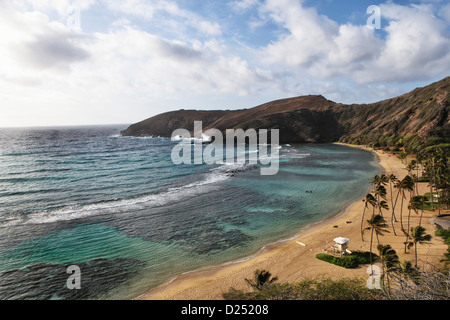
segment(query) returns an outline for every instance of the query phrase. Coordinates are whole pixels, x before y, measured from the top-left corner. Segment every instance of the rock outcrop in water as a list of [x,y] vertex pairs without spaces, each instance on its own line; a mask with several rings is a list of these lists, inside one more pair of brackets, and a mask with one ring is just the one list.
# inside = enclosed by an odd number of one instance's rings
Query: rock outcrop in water
[[202,121],[204,130],[215,128],[223,132],[227,129],[280,129],[280,143],[302,143],[306,142],[317,143],[338,141],[361,144],[367,144],[371,142],[377,142],[388,145],[395,145],[401,139],[408,139],[416,143],[423,143],[429,140],[433,140],[433,144],[440,143],[448,143],[450,135],[449,111],[450,105],[450,76],[440,81],[395,98],[371,104],[358,104],[346,105],[333,102],[328,100],[322,96],[305,96],[274,101],[250,109],[227,111],[206,111],[182,110],[161,114],[133,125],[121,133],[125,136],[153,136],[170,137],[174,130],[183,128],[193,132],[194,121]]

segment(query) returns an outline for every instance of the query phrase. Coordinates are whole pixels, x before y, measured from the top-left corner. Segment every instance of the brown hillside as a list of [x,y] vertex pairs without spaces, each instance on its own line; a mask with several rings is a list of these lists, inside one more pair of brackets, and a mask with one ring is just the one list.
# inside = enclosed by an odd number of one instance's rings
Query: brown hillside
[[155,136],[170,137],[173,131],[180,128],[188,129],[193,132],[193,121],[203,121],[203,129],[215,128],[221,130],[241,128],[268,129],[280,129],[280,143],[307,142],[333,142],[338,141],[365,144],[376,141],[382,144],[395,145],[402,144],[404,139],[415,139],[414,143],[419,144],[431,139],[439,143],[448,143],[450,138],[450,122],[449,118],[450,98],[450,76],[442,80],[398,97],[371,104],[362,104],[346,105],[336,103],[315,95],[284,99],[271,102],[249,109],[230,111],[207,111],[181,110],[162,114],[133,125],[123,132],[123,136]]

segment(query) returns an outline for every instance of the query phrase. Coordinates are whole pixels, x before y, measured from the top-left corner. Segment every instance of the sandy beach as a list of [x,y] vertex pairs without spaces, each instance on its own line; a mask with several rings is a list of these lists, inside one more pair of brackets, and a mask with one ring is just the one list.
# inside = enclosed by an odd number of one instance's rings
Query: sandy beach
[[[258,269],[266,269],[279,278],[279,282],[288,282],[292,283],[304,279],[324,276],[336,279],[344,277],[360,277],[364,279],[368,278],[367,266],[361,266],[355,269],[347,269],[316,259],[315,256],[331,244],[336,237],[350,238],[349,250],[356,250],[369,251],[370,241],[369,232],[365,237],[365,241],[361,241],[360,224],[364,206],[362,199],[347,207],[338,215],[330,219],[304,229],[294,238],[267,246],[255,255],[241,261],[219,266],[208,267],[181,275],[175,279],[137,298],[148,300],[215,300],[222,299],[222,294],[231,288],[249,290],[244,278],[252,278],[254,271]],[[418,251],[419,259],[419,266],[438,264],[447,248],[442,239],[433,235],[437,227],[429,221],[438,214],[426,210],[422,219],[422,225],[433,238],[430,245],[419,245]],[[405,167],[398,158],[382,151],[358,147],[374,152],[383,171],[387,175],[393,173],[400,179],[407,175]],[[412,249],[410,253],[404,254],[404,245],[405,237],[400,229],[400,222],[395,222],[394,226],[397,232],[397,236],[393,234],[391,225],[389,228],[389,233],[379,239],[382,244],[390,244],[397,252],[401,261],[407,260],[414,262],[414,254]],[[411,226],[417,226],[419,222],[419,216],[411,212]],[[428,191],[427,183],[421,183],[418,192],[422,194]],[[404,219],[408,219],[407,201],[404,201],[403,211]],[[389,208],[391,203],[390,198],[389,187],[387,187]],[[396,212],[397,218],[401,207],[397,204]],[[374,242],[374,252],[378,251]],[[386,220],[390,221],[390,212]],[[365,219],[370,218],[370,212]]]

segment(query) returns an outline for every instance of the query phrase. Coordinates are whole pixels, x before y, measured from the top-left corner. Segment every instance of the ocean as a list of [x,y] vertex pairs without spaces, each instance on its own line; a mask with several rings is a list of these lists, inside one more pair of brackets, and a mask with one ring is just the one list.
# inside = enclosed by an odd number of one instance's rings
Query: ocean
[[[120,133],[127,125],[101,126],[46,128],[16,128],[0,129],[0,299],[132,299],[184,273],[207,266],[243,259],[257,252],[267,244],[292,237],[302,228],[334,216],[349,204],[363,197],[368,192],[370,177],[381,172],[373,154],[363,150],[332,144],[309,144],[281,145],[278,175],[262,176],[257,165],[173,165],[171,152],[175,144],[169,139],[121,137]],[[72,265],[79,266],[81,289],[69,290],[67,283],[71,274],[66,269]]]

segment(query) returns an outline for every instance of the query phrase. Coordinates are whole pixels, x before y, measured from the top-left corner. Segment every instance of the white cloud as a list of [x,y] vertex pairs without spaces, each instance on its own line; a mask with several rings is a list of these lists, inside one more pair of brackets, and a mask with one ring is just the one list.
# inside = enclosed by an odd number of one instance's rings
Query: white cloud
[[55,11],[61,15],[66,15],[71,8],[75,7],[81,10],[86,10],[90,8],[95,2],[95,0],[26,0],[20,1],[14,0],[17,4],[21,3],[23,6],[27,6],[33,10],[48,13],[52,11]]
[[232,8],[234,10],[238,12],[243,12],[249,10],[249,9],[254,7],[259,4],[260,4],[260,1],[258,0],[236,0],[238,1],[233,1],[229,4]]
[[[427,6],[416,6],[408,7],[391,4],[381,5],[382,15],[389,20],[389,25],[385,28],[388,35],[380,54],[379,58],[374,62],[374,67],[377,72],[376,79],[383,81],[387,81],[391,80],[398,81],[411,81],[436,75],[439,71],[443,71],[450,66],[450,37],[448,32],[446,23],[434,16],[431,7]],[[390,70],[395,72],[396,75],[387,76]]]
[[172,24],[172,28],[174,28],[173,24],[175,24],[177,29],[184,29],[187,27],[195,29],[205,35],[214,36],[221,35],[222,32],[219,24],[215,22],[206,20],[195,13],[188,10],[181,9],[176,2],[168,0],[153,0],[149,1],[141,0],[125,0],[121,1],[111,0],[103,0],[111,10],[132,15],[150,20],[154,19],[159,14],[166,14],[169,16],[157,21],[163,25]]
[[[106,34],[98,34],[88,49],[92,56],[91,63],[86,71],[97,68],[96,74],[107,74],[110,81],[119,82],[118,87],[128,88],[132,87],[148,94],[159,96],[175,92],[184,92],[188,94],[195,92],[199,94],[212,90],[216,92],[227,93],[233,92],[252,93],[267,76],[263,71],[251,67],[248,62],[239,57],[227,52],[225,48],[215,41],[205,42],[196,41],[186,42],[165,39],[131,27],[126,27]],[[134,70],[132,74],[128,70]]]
[[449,3],[442,7],[439,13],[440,16],[445,19],[448,24],[450,24],[450,3]]
[[[190,101],[198,101],[198,97],[225,95],[245,95],[254,94],[265,87],[270,79],[270,73],[251,66],[248,62],[231,52],[221,41],[188,39],[184,41],[163,38],[140,29],[123,19],[115,22],[109,32],[86,35],[73,32],[62,23],[51,21],[45,13],[8,10],[1,10],[0,15],[2,29],[7,31],[7,36],[0,38],[0,55],[4,63],[0,67],[0,103],[2,110],[1,126],[13,125],[20,120],[22,125],[32,125],[34,121],[52,125],[61,124],[96,123],[101,119],[107,123],[137,121],[145,115],[160,113],[168,101],[172,101],[172,107],[181,107]],[[24,114],[28,115],[29,123],[24,123]],[[124,120],[124,115],[133,120]]]
[[63,24],[56,22],[51,22],[46,15],[37,11],[20,13],[12,9],[15,8],[4,6],[0,13],[3,35],[0,39],[0,55],[3,59],[2,64],[2,73],[8,77],[14,78],[19,74],[29,73],[34,75],[34,68],[41,69],[53,68],[68,69],[72,63],[87,59],[90,55],[79,44],[85,36],[73,33],[70,29]]
[[286,32],[276,41],[268,45],[263,51],[264,60],[270,63],[283,63],[291,67],[305,68],[318,61],[323,60],[332,47],[333,37],[338,36],[338,24],[324,16],[320,16],[313,8],[304,8],[298,1],[288,0],[267,0],[262,10],[268,14],[274,22],[286,29]]
[[319,15],[315,9],[303,7],[302,2],[291,0],[267,0],[263,8],[275,22],[287,30],[278,40],[261,49],[261,60],[274,65],[283,64],[290,68],[305,70],[311,75],[323,79],[333,76],[348,77],[355,81],[369,83],[381,81],[394,82],[403,82],[428,79],[443,71],[447,71],[450,64],[450,40],[447,28],[448,24],[434,16],[430,5],[401,6],[391,3],[380,5],[382,14],[390,23],[385,28],[387,35],[385,41],[364,25],[357,26],[349,24],[339,25],[325,16]]
[[[278,36],[271,44],[256,48],[245,42],[232,41],[226,27],[195,12],[183,9],[173,0],[139,0],[111,1],[107,0],[51,1],[24,0],[12,2],[0,2],[0,25],[2,32],[0,39],[0,106],[2,114],[0,125],[65,124],[131,122],[165,111],[182,108],[223,108],[248,107],[277,98],[308,94],[319,94],[338,102],[355,102],[380,100],[405,92],[397,86],[387,84],[423,80],[448,75],[450,64],[448,22],[434,16],[433,5],[400,6],[391,2],[381,5],[382,13],[389,23],[383,26],[386,38],[362,25],[340,24],[295,0],[248,0],[234,1],[234,6],[240,10],[257,10],[250,15],[256,25],[268,24],[263,28]],[[82,11],[103,5],[109,26],[96,33],[75,32],[67,24],[65,6],[76,4]],[[228,7],[230,15],[237,12]],[[167,28],[170,32],[157,32]],[[275,23],[279,29],[271,29]]]

